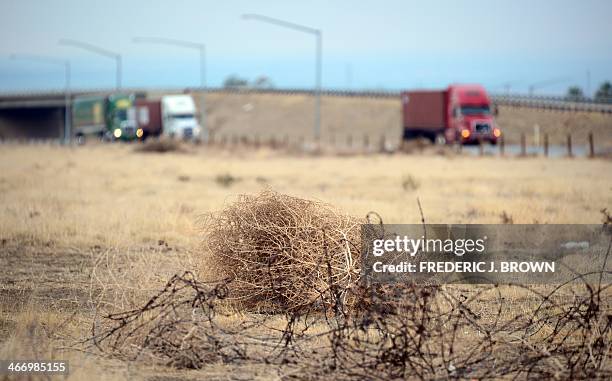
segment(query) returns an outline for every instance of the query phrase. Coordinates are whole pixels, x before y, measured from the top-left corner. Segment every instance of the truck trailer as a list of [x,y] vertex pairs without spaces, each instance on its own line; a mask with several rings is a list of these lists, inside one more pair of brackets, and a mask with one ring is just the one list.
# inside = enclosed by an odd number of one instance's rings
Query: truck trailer
[[137,99],[135,104],[136,110],[136,116],[138,128],[143,132],[142,140],[152,137],[157,137],[161,135],[162,131],[161,106],[161,100]]
[[181,95],[166,95],[157,100],[145,99],[136,100],[137,127],[143,131],[143,139],[151,137],[157,137],[162,135],[167,137],[188,140],[199,140],[201,136],[201,128],[197,119],[197,109],[194,101],[191,95],[179,94]]
[[99,95],[91,96],[80,96],[75,98],[72,108],[73,130],[73,134],[78,141],[82,142],[87,138],[93,137],[106,140],[134,140],[142,137],[143,131],[139,129],[137,125],[134,105],[137,98],[141,97],[141,95],[133,94],[113,94],[108,96]]
[[479,85],[451,85],[445,90],[422,90],[406,91],[401,93],[403,116],[403,140],[423,137],[440,144],[451,143],[471,144],[485,142],[496,144],[501,137],[501,131],[495,122],[494,115],[497,110],[493,110],[492,103],[485,89]]

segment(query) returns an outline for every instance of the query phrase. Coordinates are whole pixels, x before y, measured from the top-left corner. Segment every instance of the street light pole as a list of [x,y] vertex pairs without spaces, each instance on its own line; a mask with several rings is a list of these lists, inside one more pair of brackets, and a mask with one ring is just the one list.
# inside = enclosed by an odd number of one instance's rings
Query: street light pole
[[203,95],[206,89],[206,50],[205,45],[202,44],[199,49],[200,59],[200,80],[203,93]]
[[591,80],[590,69],[587,69],[586,74],[586,98],[589,99],[591,98],[590,84]]
[[116,89],[119,90],[122,88],[122,59],[121,55],[117,54],[115,60],[116,58]]
[[59,42],[60,45],[72,46],[76,47],[93,52],[98,54],[115,60],[116,64],[116,90],[120,90],[122,86],[122,58],[120,54],[85,42],[69,39],[60,39]]
[[71,68],[70,61],[58,59],[51,57],[32,55],[11,54],[10,59],[18,59],[62,65],[64,67],[65,75],[65,88],[64,92],[65,100],[64,137],[64,143],[67,144],[71,141],[71,106],[70,108],[71,100]]
[[206,102],[205,97],[207,89],[206,78],[206,46],[202,43],[166,38],[156,37],[136,37],[132,39],[134,43],[148,43],[161,44],[181,47],[195,49],[199,52],[200,60],[200,70],[201,100],[200,105],[201,121],[204,138],[204,142],[208,142],[209,134],[206,121]]
[[571,80],[573,78],[565,77],[559,77],[561,78],[556,78],[542,81],[530,84],[528,90],[529,88],[529,95],[532,96],[534,95],[536,89],[544,88],[545,87],[560,84]]
[[315,103],[316,101],[315,112],[315,130],[314,135],[317,142],[320,140],[321,118],[321,93],[322,71],[322,34],[320,30],[316,34],[316,63],[317,67],[316,74],[316,96]]
[[310,34],[315,36],[316,42],[315,84],[315,109],[314,132],[314,139],[319,142],[321,129],[321,93],[322,71],[322,32],[321,30],[305,26],[257,14],[245,14],[241,17],[246,20],[256,20]]
[[71,84],[71,67],[70,63],[67,59],[64,63],[66,81],[65,88],[65,122],[64,139],[66,145],[71,141],[71,124],[72,120],[71,109],[71,96],[70,92]]

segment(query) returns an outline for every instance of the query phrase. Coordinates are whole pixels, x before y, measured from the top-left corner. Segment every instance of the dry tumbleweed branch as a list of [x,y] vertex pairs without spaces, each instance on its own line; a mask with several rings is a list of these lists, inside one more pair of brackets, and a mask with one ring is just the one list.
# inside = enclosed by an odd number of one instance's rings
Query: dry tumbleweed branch
[[[265,191],[255,196],[244,195],[221,211],[209,216],[203,222],[204,239],[206,247],[212,255],[204,261],[217,274],[234,279],[229,297],[244,308],[274,311],[309,309],[315,303],[333,303],[324,296],[330,277],[333,284],[343,290],[343,302],[350,296],[348,291],[358,283],[360,272],[360,229],[362,220],[343,214],[326,204],[280,194],[270,191]],[[327,258],[331,267],[331,275],[327,271]]]
[[[161,291],[140,307],[104,316],[104,324],[90,341],[106,354],[129,359],[152,359],[178,368],[202,368],[213,362],[274,365],[284,378],[317,379],[482,379],[486,378],[551,379],[610,379],[612,375],[612,303],[610,285],[588,283],[578,274],[575,280],[544,291],[534,286],[471,285],[468,289],[462,286],[368,285],[357,282],[356,242],[358,221],[338,214],[323,204],[265,192],[258,196],[244,197],[214,218],[208,234],[210,249],[219,256],[216,265],[232,278],[212,283],[201,283],[190,273],[174,276]],[[513,293],[523,295],[524,304],[519,311],[505,296]],[[269,306],[275,313],[253,313],[252,307]],[[234,299],[244,295],[237,306]],[[608,245],[604,274],[610,250]]]

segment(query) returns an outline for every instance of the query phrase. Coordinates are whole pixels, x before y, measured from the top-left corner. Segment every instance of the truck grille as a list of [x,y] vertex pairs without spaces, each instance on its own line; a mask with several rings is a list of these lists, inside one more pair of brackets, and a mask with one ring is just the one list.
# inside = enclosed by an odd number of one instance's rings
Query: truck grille
[[191,128],[185,128],[183,132],[183,137],[185,138],[189,138],[193,137],[193,129]]
[[475,131],[478,133],[484,134],[486,133],[490,133],[490,125],[487,123],[477,123],[475,126]]
[[135,128],[133,127],[125,127],[124,130],[125,135],[127,136],[131,136],[135,135]]

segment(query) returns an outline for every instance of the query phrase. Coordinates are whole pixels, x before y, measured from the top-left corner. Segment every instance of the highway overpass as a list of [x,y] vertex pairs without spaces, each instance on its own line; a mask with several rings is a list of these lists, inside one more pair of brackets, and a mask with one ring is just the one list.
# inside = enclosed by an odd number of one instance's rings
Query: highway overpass
[[0,95],[0,138],[5,139],[32,138],[58,138],[63,136],[65,105],[65,97],[63,93],[47,93],[45,94],[8,94]]
[[[66,97],[64,92],[59,91],[44,92],[0,93],[0,139],[53,139],[64,138],[64,125],[66,105]],[[76,96],[97,94],[102,95],[107,95],[113,92],[112,90],[82,90],[71,92],[70,101]],[[176,89],[148,90],[148,94],[162,94],[166,92],[177,93]],[[146,91],[141,89],[127,89],[121,92],[129,93]]]
[[[43,92],[0,93],[0,139],[55,139],[64,137],[64,119],[66,98],[64,91],[49,91]],[[569,101],[562,97],[511,95],[504,94],[500,95],[492,94],[493,101],[498,104],[513,107],[521,107],[534,108],[551,111],[570,112],[591,112],[612,114],[612,103],[598,103],[591,100]],[[241,88],[230,89],[218,88],[210,88],[205,91],[211,93],[259,93],[288,95],[293,94],[301,94],[314,95],[313,89],[263,89]],[[321,92],[323,96],[380,98],[399,98],[399,91],[352,91],[328,89]],[[150,97],[158,97],[164,94],[171,94],[195,92],[202,90],[197,88],[179,88],[157,89],[130,88],[122,90],[122,93],[143,93]],[[71,99],[77,96],[98,94],[107,96],[115,90],[103,89],[101,90],[76,90],[71,92]]]

